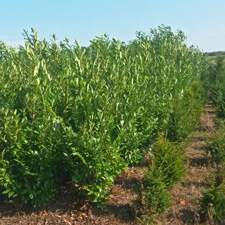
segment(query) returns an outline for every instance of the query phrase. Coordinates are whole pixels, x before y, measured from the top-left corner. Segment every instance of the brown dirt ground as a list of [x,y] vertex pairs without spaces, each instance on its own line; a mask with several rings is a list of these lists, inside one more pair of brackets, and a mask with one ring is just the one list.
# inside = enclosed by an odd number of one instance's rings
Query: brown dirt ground
[[136,217],[137,216],[136,212],[138,211],[134,203],[138,198],[136,189],[144,175],[144,169],[149,163],[149,159],[147,156],[142,166],[134,166],[125,171],[116,178],[114,184],[110,188],[112,192],[104,210],[96,209],[87,201],[81,196],[77,195],[74,191],[74,186],[70,183],[62,187],[57,197],[50,201],[46,206],[38,208],[34,208],[30,205],[20,206],[18,203],[8,200],[7,197],[0,194],[0,224],[9,225],[7,224],[42,225],[46,224],[85,225],[92,225],[90,224],[99,225],[134,225],[138,224]]
[[[0,194],[0,225],[14,224],[39,225],[49,224],[82,225],[135,225],[139,224],[136,217],[140,215],[140,210],[137,203],[138,197],[136,189],[139,187],[140,181],[144,176],[144,170],[149,164],[149,159],[147,156],[143,166],[135,166],[131,167],[116,178],[115,182],[111,189],[113,192],[103,211],[96,209],[87,201],[83,197],[76,194],[71,183],[62,186],[58,196],[49,202],[46,206],[36,209],[28,205],[21,206],[15,202],[10,201],[4,196]],[[204,191],[210,184],[210,179],[213,169],[210,165],[209,158],[204,149],[205,141],[209,135],[214,132],[215,128],[214,121],[215,117],[215,113],[210,104],[205,106],[204,114],[201,119],[201,129],[193,133],[192,139],[185,155],[187,163],[187,174],[183,182],[171,190],[172,198],[172,204],[168,211],[156,219],[156,224],[200,224],[200,199]],[[209,222],[206,224],[214,224]]]

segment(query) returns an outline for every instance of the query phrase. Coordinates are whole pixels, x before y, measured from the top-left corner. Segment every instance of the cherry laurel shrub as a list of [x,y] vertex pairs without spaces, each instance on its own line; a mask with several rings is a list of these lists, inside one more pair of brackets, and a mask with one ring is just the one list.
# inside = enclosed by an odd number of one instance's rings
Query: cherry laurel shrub
[[[188,102],[188,93],[194,81],[199,78],[204,71],[204,57],[199,50],[185,45],[185,35],[180,31],[173,33],[170,27],[162,25],[157,29],[152,29],[149,35],[138,31],[137,38],[127,44],[115,39],[111,39],[105,34],[96,38],[90,42],[90,46],[82,47],[76,40],[72,45],[67,38],[63,41],[59,42],[54,34],[50,42],[38,39],[38,33],[33,29],[31,34],[24,30],[25,45],[15,49],[0,42],[0,189],[11,198],[17,198],[24,203],[31,202],[34,206],[43,204],[55,195],[63,181],[72,181],[74,188],[88,196],[91,201],[101,204],[105,202],[109,194],[108,187],[114,182],[114,178],[131,164],[139,162],[142,157],[142,148],[151,144],[156,140],[158,131],[166,133],[171,116],[171,105],[176,99],[179,105],[183,102]],[[166,153],[172,148],[166,140],[162,147],[158,146],[155,156],[157,165],[163,172],[166,186],[177,181],[180,175],[177,171],[178,163],[172,164],[172,155],[176,158],[174,149],[169,157]],[[162,156],[165,160],[165,166],[161,167],[157,159]]]

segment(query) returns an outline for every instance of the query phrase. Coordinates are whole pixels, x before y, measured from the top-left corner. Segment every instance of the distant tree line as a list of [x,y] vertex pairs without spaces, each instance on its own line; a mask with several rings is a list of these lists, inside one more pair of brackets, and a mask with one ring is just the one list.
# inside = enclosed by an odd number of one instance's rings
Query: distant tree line
[[205,52],[204,55],[209,56],[214,56],[221,55],[225,55],[225,51],[218,51],[214,52]]

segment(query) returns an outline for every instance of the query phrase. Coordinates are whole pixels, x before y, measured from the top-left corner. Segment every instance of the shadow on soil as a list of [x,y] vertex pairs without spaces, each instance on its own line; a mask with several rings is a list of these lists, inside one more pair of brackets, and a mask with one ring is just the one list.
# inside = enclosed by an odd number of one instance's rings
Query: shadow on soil
[[[51,217],[51,213],[57,216],[53,217],[61,217],[70,218],[71,214],[75,214],[75,218],[81,214],[85,214],[88,215],[90,210],[93,212],[92,216],[86,220],[81,224],[93,224],[93,221],[98,221],[98,224],[104,224],[105,218],[112,218],[113,224],[117,224],[116,220],[117,221],[123,223],[136,224],[136,220],[135,211],[132,204],[107,204],[104,210],[97,209],[84,198],[84,196],[78,195],[71,186],[63,186],[60,190],[57,196],[50,201],[43,207],[33,207],[31,204],[21,205],[15,201],[9,200],[6,195],[0,194],[0,225],[2,218],[8,218],[9,223],[16,221],[20,221],[23,216],[26,215],[26,219],[30,219],[33,221],[39,220]],[[126,179],[123,182],[127,189],[135,189],[135,185],[131,182],[137,183],[137,179]],[[50,212],[50,214],[45,217],[45,212]]]
[[20,214],[20,213],[29,215],[33,213],[40,212],[38,211],[45,210],[50,211],[54,213],[56,212],[59,214],[63,214],[68,212],[71,210],[77,210],[85,204],[85,199],[75,193],[74,189],[68,186],[64,186],[62,187],[61,187],[59,192],[57,196],[48,202],[45,206],[39,207],[34,207],[30,204],[29,203],[24,205],[19,204],[16,200],[11,200],[7,198],[7,196],[0,193],[0,217],[5,216],[3,217],[8,217]]
[[206,158],[191,158],[190,160],[189,158],[190,164],[190,166],[195,167],[208,167],[210,164],[208,159]]
[[182,182],[181,184],[185,187],[193,187],[191,186],[199,187],[203,187],[208,188],[211,186],[205,182]]
[[179,212],[179,218],[182,222],[183,221],[184,224],[191,225],[197,224],[198,221],[196,221],[200,219],[196,218],[197,215],[195,211],[186,209],[181,209]]
[[118,205],[110,204],[109,204],[104,211],[98,211],[97,214],[103,216],[109,216],[114,217],[118,219],[122,222],[129,223],[127,222],[132,222],[136,221],[136,218],[134,209],[131,205],[127,204]]
[[121,179],[115,180],[114,184],[122,185],[125,189],[136,191],[138,187],[138,186],[140,183],[141,179],[133,178],[125,178]]

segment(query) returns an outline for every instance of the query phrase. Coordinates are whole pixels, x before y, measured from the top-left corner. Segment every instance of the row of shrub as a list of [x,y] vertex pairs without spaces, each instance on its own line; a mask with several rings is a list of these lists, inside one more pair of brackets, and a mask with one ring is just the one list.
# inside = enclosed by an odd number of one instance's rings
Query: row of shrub
[[219,123],[217,120],[218,129],[208,140],[207,146],[207,150],[211,157],[211,166],[215,168],[215,172],[212,177],[211,184],[210,188],[206,190],[202,198],[202,205],[203,219],[210,217],[216,222],[221,222],[225,220],[225,141],[224,143],[225,137],[225,126],[224,122],[220,121]]
[[209,65],[209,69],[205,78],[205,86],[210,90],[209,97],[213,104],[215,108],[217,116],[216,124],[217,130],[208,140],[207,146],[207,150],[211,157],[211,164],[215,169],[215,173],[212,178],[211,186],[204,194],[202,200],[202,207],[204,218],[207,218],[211,216],[214,220],[214,222],[221,222],[225,220],[225,141],[225,125],[224,121],[225,117],[225,59],[223,55],[217,55],[212,57],[208,57]]
[[209,57],[209,64],[208,75],[206,79],[207,81],[206,83],[211,92],[210,99],[211,99],[216,110],[217,116],[224,119],[225,117],[225,57],[221,55],[220,55],[213,57]]
[[[162,26],[157,29],[151,30],[149,35],[138,31],[136,39],[126,44],[113,38],[111,41],[107,35],[94,38],[89,47],[81,47],[77,40],[72,46],[67,38],[58,43],[54,34],[51,41],[39,40],[37,33],[33,28],[31,34],[25,31],[25,45],[15,49],[0,42],[0,190],[9,196],[15,198],[24,203],[30,202],[35,206],[44,204],[58,192],[58,187],[62,182],[71,181],[75,184],[75,188],[85,192],[93,202],[102,203],[107,199],[109,185],[113,184],[114,178],[132,163],[136,163],[141,159],[143,147],[151,145],[156,141],[158,132],[165,134],[171,141],[178,141],[184,139],[197,126],[203,103],[202,96],[203,91],[200,79],[206,68],[205,58],[197,48],[186,46],[183,32],[172,32],[170,27]],[[151,172],[154,176],[164,170],[169,170],[170,167]],[[164,179],[166,185],[171,181],[169,177]]]

